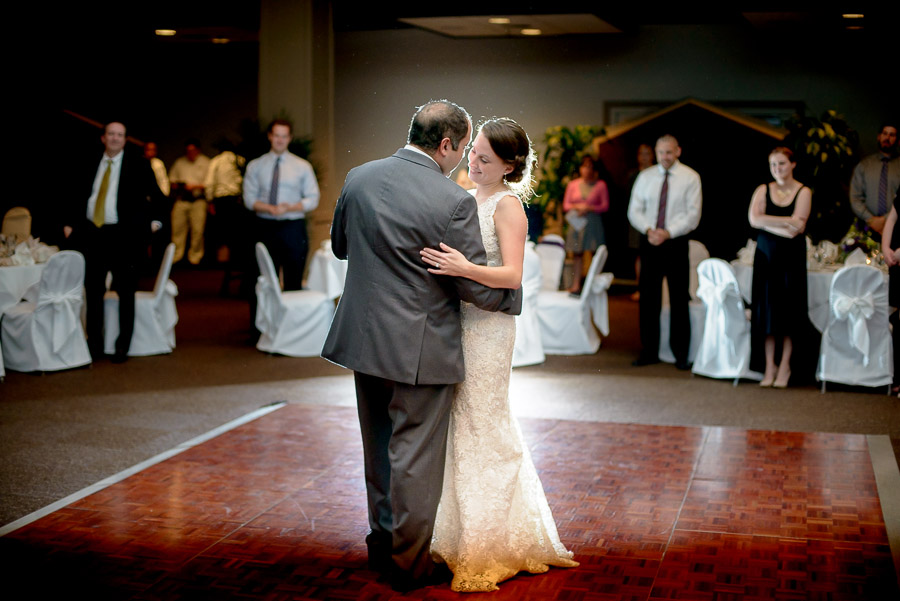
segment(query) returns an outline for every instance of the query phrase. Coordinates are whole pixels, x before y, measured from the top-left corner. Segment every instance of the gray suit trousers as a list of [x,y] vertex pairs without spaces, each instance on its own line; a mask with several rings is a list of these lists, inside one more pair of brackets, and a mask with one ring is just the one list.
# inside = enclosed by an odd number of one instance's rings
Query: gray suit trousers
[[[394,567],[414,579],[428,577],[435,566],[429,553],[436,513],[442,489],[449,419],[455,385],[410,385],[356,372],[355,380],[364,451],[365,472],[371,533],[368,538],[370,563],[375,559],[372,554],[390,552]],[[378,543],[391,541],[390,551]]]

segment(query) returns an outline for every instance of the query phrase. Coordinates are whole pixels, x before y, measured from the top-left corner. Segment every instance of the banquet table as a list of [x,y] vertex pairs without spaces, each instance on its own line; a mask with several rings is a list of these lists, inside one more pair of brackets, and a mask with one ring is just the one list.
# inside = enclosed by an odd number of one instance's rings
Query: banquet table
[[[807,269],[808,303],[808,314],[811,322],[819,332],[823,332],[827,324],[830,310],[829,298],[831,281],[835,272],[845,266],[842,264],[834,264]],[[731,262],[742,296],[747,303],[751,303],[753,266],[737,260]],[[886,271],[883,277],[888,278]]]
[[306,289],[317,290],[325,293],[328,297],[333,299],[338,297],[342,294],[347,270],[347,261],[341,260],[334,256],[330,249],[322,247],[316,250],[311,259],[307,276]]
[[43,270],[46,264],[42,263],[33,265],[15,266],[0,266],[0,314],[12,307],[22,300],[29,289],[40,281]]

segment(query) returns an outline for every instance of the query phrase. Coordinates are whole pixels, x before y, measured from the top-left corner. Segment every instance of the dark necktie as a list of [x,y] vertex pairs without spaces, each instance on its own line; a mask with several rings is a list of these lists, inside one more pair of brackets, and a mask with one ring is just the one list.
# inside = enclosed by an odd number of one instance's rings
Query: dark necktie
[[882,167],[880,175],[878,195],[878,217],[887,214],[887,199],[888,177],[888,164],[890,159],[887,157],[881,157]]
[[269,196],[269,204],[274,205],[278,205],[277,198],[280,173],[280,157],[278,157],[274,166]]
[[112,160],[106,158],[106,168],[99,187],[94,209],[93,222],[97,228],[104,226],[105,221],[105,203],[111,171]]
[[668,190],[668,178],[669,172],[666,170],[660,193],[658,217],[657,218],[657,229],[665,229],[665,224],[666,210]]

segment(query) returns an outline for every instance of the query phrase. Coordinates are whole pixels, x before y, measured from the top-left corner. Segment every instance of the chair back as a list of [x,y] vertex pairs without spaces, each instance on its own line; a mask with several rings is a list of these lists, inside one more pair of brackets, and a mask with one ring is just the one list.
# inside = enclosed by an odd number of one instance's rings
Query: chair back
[[35,317],[49,313],[50,335],[51,346],[53,353],[59,353],[66,347],[69,339],[76,335],[84,336],[78,317],[83,303],[83,293],[85,262],[82,254],[75,251],[62,251],[55,254],[48,260],[41,277],[37,302],[35,308]]
[[699,263],[696,270],[698,281],[697,297],[709,305],[716,300],[721,300],[723,293],[735,294],[740,300],[740,289],[732,266],[724,260],[716,258],[706,258]]
[[598,275],[602,270],[608,257],[608,251],[606,245],[600,245],[596,250],[583,285],[579,298],[579,302],[583,305],[588,302],[590,297],[593,292],[594,282]]
[[689,292],[691,299],[695,301],[699,299],[698,294],[699,281],[698,274],[698,267],[701,262],[709,258],[710,254],[704,244],[696,240],[689,240],[689,262],[690,266],[689,281]]
[[74,294],[81,298],[81,293],[84,282],[85,262],[82,254],[75,251],[60,251],[52,256],[47,262],[41,276],[37,305],[42,306],[57,299],[62,295]]
[[154,298],[157,299],[161,298],[166,288],[169,279],[175,251],[175,243],[169,243],[166,248],[160,267],[153,291]]
[[729,263],[717,258],[709,258],[700,262],[696,270],[699,282],[697,295],[703,302],[705,314],[701,337],[694,358],[693,373],[715,378],[735,378],[735,384],[740,377],[759,379],[749,370],[750,348],[750,325],[745,313],[744,304],[733,268]]
[[31,235],[31,224],[32,220],[31,215],[28,209],[24,207],[12,207],[5,213],[2,223],[2,228],[0,231],[4,236],[16,235],[23,238],[26,238]]
[[[837,271],[832,279],[829,297],[831,309],[827,333],[831,341],[839,341],[862,354],[864,365],[868,365],[870,357],[870,341],[875,335],[888,331],[887,316],[888,299],[887,286],[882,272],[874,267],[866,265],[845,266]],[[872,330],[880,330],[877,334]]]
[[555,291],[559,290],[566,254],[564,245],[553,242],[541,242],[535,245],[535,252],[539,255],[541,262],[542,284],[542,289],[545,290]]
[[261,242],[256,242],[256,256],[261,276],[264,280],[267,286],[271,287],[273,293],[280,303],[282,295],[279,281],[277,273],[270,255],[265,245]]
[[525,299],[535,298],[541,289],[542,285],[542,269],[541,258],[535,250],[535,244],[528,240],[524,250],[522,282],[523,294]]

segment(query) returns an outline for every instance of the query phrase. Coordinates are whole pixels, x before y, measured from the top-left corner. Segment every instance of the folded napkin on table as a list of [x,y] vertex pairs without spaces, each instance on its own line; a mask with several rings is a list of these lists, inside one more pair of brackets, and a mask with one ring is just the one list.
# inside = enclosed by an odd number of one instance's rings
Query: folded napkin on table
[[844,262],[845,265],[859,265],[867,263],[867,257],[865,253],[859,248],[857,248],[849,254],[846,258]]

